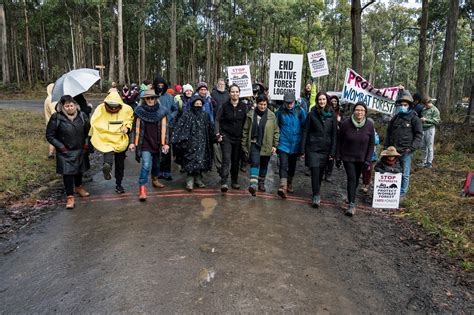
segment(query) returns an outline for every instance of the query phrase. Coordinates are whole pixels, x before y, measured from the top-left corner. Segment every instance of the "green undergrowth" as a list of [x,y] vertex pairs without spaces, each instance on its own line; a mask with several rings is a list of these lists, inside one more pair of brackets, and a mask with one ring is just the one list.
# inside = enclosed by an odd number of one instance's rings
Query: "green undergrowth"
[[473,126],[461,125],[442,126],[437,131],[435,143],[435,155],[432,169],[422,168],[415,165],[421,161],[422,154],[420,150],[415,154],[413,162],[413,169],[410,179],[410,189],[408,195],[403,204],[408,210],[410,215],[429,233],[439,238],[444,249],[453,257],[458,260],[463,268],[469,271],[474,271],[474,251],[473,247],[474,231],[474,198],[460,195],[466,178],[467,171],[474,171],[474,153],[473,149],[474,141],[472,137],[474,130]]
[[55,161],[47,159],[47,142],[45,138],[45,126],[44,115],[40,113],[8,109],[0,109],[0,137],[2,145],[0,147],[0,198],[11,197],[17,197],[28,192],[55,177]]

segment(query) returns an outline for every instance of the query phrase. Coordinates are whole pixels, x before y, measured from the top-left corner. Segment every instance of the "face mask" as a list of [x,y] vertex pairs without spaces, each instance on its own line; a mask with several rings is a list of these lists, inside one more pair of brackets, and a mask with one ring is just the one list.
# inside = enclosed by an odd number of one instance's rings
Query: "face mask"
[[409,107],[407,106],[400,106],[399,112],[402,113],[407,113],[409,111]]
[[163,88],[159,87],[157,87],[155,93],[156,91],[157,95],[161,96],[163,94],[164,90]]

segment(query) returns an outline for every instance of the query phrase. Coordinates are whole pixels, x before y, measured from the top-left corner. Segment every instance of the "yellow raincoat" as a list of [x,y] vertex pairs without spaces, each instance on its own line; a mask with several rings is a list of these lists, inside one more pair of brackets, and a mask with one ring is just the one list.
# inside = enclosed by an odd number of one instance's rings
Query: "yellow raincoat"
[[[91,128],[89,134],[91,137],[91,142],[96,149],[103,153],[112,152],[123,152],[128,148],[129,142],[129,138],[127,134],[122,132],[121,127],[127,127],[130,131],[133,121],[133,109],[128,105],[124,104],[120,96],[117,92],[111,92],[95,110],[91,118]],[[106,102],[120,103],[122,107],[121,110],[116,113],[111,113],[107,112],[105,105]]]
[[55,107],[57,103],[58,102],[52,102],[52,93],[54,85],[53,83],[52,83],[47,86],[47,97],[44,102],[44,111],[46,124],[48,124],[50,118],[52,114],[56,112]]

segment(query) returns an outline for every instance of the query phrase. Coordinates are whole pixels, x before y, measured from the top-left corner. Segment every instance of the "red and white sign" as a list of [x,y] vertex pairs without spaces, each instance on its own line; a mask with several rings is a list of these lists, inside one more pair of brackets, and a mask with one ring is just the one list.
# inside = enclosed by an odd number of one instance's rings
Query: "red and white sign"
[[329,74],[329,70],[326,55],[325,50],[318,50],[320,51],[311,52],[307,54],[312,77],[314,78],[328,75]]
[[250,70],[249,65],[242,65],[240,66],[233,66],[227,67],[229,81],[229,85],[235,84],[240,87],[240,97],[246,97],[253,96],[252,85]]
[[393,209],[399,208],[400,191],[401,187],[402,173],[393,174],[395,173],[382,173],[376,172],[374,179],[374,188],[372,208]]

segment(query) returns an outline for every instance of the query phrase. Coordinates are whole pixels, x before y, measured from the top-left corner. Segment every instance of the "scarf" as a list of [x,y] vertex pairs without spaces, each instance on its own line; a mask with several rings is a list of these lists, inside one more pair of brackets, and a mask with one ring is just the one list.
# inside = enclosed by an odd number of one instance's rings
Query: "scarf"
[[395,165],[397,161],[397,159],[396,158],[391,161],[388,158],[384,157],[384,159],[383,159],[385,164],[391,166]]
[[[253,116],[252,130],[251,135],[251,139],[256,141],[256,146],[261,147],[262,146],[265,127],[267,119],[267,117],[268,109],[262,112],[257,109],[255,109]],[[258,122],[258,117],[260,117],[260,122]]]
[[78,114],[78,110],[76,109],[75,113],[73,115],[69,115],[63,107],[62,109],[62,113],[72,122],[74,121]]
[[144,103],[139,106],[136,107],[134,111],[135,115],[139,117],[141,119],[146,122],[150,122],[155,123],[161,121],[162,118],[165,114],[165,110],[160,107],[162,106],[159,106],[159,102],[154,106],[150,106]]
[[355,120],[354,115],[351,115],[351,118],[352,122],[357,129],[358,129],[362,128],[365,124],[366,123],[366,119],[365,117],[361,123],[360,121],[360,123]]

